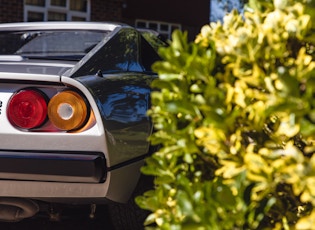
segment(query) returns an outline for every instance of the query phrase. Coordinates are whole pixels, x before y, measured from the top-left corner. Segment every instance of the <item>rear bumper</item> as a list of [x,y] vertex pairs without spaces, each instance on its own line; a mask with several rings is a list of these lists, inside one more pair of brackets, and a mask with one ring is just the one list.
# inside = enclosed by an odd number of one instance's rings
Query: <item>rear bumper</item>
[[8,151],[0,150],[0,179],[21,180],[26,181],[69,182],[92,183],[104,182],[107,172],[105,159],[103,153],[91,152],[64,152],[60,153],[48,152],[35,152],[37,151],[30,152]]

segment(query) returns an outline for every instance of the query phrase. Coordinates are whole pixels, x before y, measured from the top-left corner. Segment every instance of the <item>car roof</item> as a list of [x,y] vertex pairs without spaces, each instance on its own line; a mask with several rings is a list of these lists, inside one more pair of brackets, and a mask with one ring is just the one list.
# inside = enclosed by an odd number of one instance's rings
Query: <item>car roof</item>
[[[60,32],[65,31],[78,31],[105,32],[110,33],[83,56],[76,60],[74,59],[59,59],[59,56],[46,58],[45,55],[41,61],[41,56],[24,56],[27,58],[20,57],[21,60],[14,59],[15,64],[23,64],[28,65],[35,61],[41,63],[45,60],[61,63],[62,61],[76,61],[76,63],[72,63],[72,67],[62,74],[68,77],[76,77],[88,75],[94,75],[99,71],[103,73],[126,72],[142,72],[151,73],[152,71],[151,66],[154,61],[159,59],[155,46],[151,43],[152,38],[147,40],[140,34],[144,31],[140,31],[133,27],[122,23],[104,22],[23,22],[21,23],[6,23],[0,24],[0,33],[30,32],[45,31],[56,31]],[[157,35],[155,33],[149,32],[152,34]]]
[[35,30],[64,30],[62,29],[69,30],[67,29],[76,30],[101,30],[112,31],[120,27],[131,27],[127,25],[122,23],[106,22],[84,22],[62,21],[49,21],[47,22],[28,22],[6,23],[1,23],[0,26],[0,31],[14,31],[18,30],[20,31],[24,30],[28,31]]

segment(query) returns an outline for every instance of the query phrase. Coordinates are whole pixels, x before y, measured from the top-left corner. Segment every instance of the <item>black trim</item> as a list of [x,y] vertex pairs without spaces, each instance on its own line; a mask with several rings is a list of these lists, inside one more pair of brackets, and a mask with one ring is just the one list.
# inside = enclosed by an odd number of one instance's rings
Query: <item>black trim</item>
[[23,151],[10,151],[0,150],[0,179],[30,180],[41,181],[70,182],[77,182],[96,183],[103,182],[106,176],[106,164],[105,159],[102,153],[94,152],[53,152]]
[[115,170],[123,167],[134,163],[139,161],[143,160],[150,155],[152,154],[150,153],[146,154],[140,156],[127,161],[122,162],[107,168],[109,172],[110,171]]
[[4,83],[17,84],[21,84],[36,85],[34,86],[41,85],[58,86],[65,86],[65,85],[59,82],[44,81],[36,80],[26,80],[6,79],[0,79],[0,83]]

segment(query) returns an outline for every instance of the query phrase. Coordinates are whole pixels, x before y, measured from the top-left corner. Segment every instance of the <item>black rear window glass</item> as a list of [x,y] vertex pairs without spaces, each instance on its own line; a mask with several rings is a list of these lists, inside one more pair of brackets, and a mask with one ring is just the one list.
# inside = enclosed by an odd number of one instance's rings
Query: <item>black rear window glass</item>
[[42,58],[56,58],[67,59],[67,57],[72,57],[77,60],[81,58],[92,49],[102,40],[108,36],[110,32],[98,31],[33,31],[31,32],[20,32],[0,33],[0,55],[19,55],[27,57]]

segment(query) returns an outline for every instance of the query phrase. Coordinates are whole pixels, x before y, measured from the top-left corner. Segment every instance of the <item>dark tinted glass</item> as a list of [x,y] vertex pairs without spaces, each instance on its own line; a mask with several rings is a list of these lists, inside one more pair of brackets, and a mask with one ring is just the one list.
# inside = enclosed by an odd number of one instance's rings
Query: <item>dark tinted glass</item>
[[59,58],[63,58],[72,57],[76,59],[79,59],[91,50],[96,45],[107,36],[110,32],[86,31],[46,31],[42,32],[28,32],[4,33],[0,33],[0,55],[6,54],[14,54],[29,57],[48,58],[52,57]]

